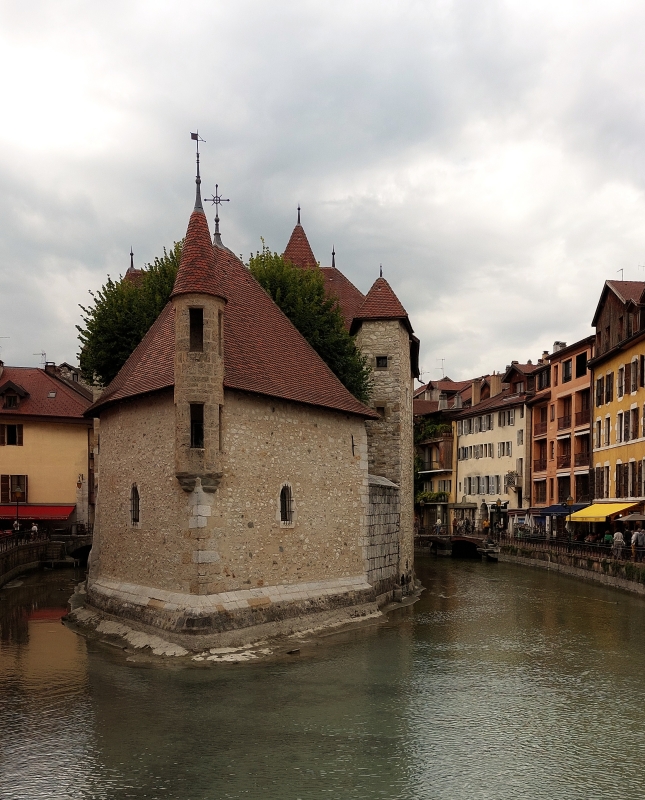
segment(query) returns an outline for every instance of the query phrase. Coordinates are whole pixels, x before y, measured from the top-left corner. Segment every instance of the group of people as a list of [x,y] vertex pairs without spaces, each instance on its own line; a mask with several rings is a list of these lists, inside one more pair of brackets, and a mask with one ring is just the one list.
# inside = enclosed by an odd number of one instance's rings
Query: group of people
[[[34,541],[38,536],[39,531],[37,523],[34,521],[29,532],[30,538]],[[21,527],[17,518],[13,524],[13,530],[15,534],[21,534]]]
[[632,532],[618,530],[612,535],[611,530],[606,530],[603,537],[598,534],[589,534],[584,541],[590,544],[601,544],[611,549],[614,557],[618,559],[623,559],[623,552],[628,546],[625,535],[628,537],[631,548],[631,557],[633,561],[643,561],[645,554],[645,532],[640,526]]

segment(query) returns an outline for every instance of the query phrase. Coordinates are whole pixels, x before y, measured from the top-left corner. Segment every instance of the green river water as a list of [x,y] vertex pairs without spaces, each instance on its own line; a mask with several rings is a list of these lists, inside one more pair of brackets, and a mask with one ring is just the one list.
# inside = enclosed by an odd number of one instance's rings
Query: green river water
[[76,635],[57,620],[79,575],[68,572],[32,573],[0,591],[0,796],[1,800],[163,798],[194,800],[237,798],[292,800],[398,798],[420,800],[641,798],[645,784],[645,599],[539,570],[450,559],[418,560],[416,572],[427,589],[415,605],[390,613],[383,623],[324,640],[314,654],[273,663],[179,666],[170,658],[153,667],[148,660],[129,662],[121,651]]

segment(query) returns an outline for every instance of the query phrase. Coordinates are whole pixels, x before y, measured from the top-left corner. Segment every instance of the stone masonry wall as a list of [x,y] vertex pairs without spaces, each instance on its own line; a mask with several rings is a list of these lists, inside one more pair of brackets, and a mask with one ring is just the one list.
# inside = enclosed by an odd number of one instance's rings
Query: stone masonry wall
[[393,486],[380,485],[379,478],[375,479],[370,476],[369,499],[367,514],[367,545],[366,550],[367,572],[367,580],[375,589],[377,595],[382,595],[399,585],[399,568],[400,546],[399,540],[400,524],[400,514],[399,489]]
[[[412,412],[413,380],[411,373],[409,333],[398,320],[364,321],[357,335],[357,344],[366,356],[373,370],[373,393],[370,405],[376,408],[383,407],[386,413],[379,421],[367,421],[369,474],[386,477],[400,487],[400,570],[409,578],[413,571],[414,509],[414,460]],[[388,355],[388,366],[385,370],[376,368],[376,356]]]
[[[90,577],[192,594],[216,594],[266,586],[330,580],[365,575],[366,509],[368,492],[367,445],[364,421],[358,417],[242,393],[225,391],[222,422],[223,445],[222,456],[223,477],[215,492],[183,492],[174,474],[174,408],[172,390],[138,400],[130,400],[103,412],[101,419],[101,467],[94,552],[92,556]],[[280,522],[280,491],[286,483],[293,489],[293,523]],[[135,481],[140,492],[141,520],[137,527],[130,523],[130,490]]]

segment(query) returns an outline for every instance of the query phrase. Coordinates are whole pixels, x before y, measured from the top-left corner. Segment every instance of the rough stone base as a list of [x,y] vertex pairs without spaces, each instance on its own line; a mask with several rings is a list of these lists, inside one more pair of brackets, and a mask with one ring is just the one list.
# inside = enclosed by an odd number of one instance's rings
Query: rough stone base
[[499,557],[499,561],[537,568],[541,568],[592,581],[638,594],[645,595],[645,584],[640,580],[645,580],[645,564],[639,565],[628,562],[618,562],[608,559],[571,555],[549,551],[538,550],[532,551],[525,547],[521,548],[512,548],[521,554],[510,553],[507,548],[502,548]]
[[191,651],[218,646],[238,646],[278,636],[288,635],[313,628],[340,624],[379,613],[374,589],[360,576],[316,583],[269,587],[203,596],[177,593],[110,581],[88,581],[86,603],[89,608],[98,610],[111,619],[125,621],[134,629],[158,635]]

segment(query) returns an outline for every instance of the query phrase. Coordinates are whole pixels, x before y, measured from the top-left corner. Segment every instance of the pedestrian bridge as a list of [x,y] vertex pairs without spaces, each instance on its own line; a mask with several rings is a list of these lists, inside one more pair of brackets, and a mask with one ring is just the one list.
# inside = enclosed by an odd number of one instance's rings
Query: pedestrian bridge
[[33,540],[28,533],[19,533],[0,538],[0,587],[19,575],[42,566],[76,566],[86,561],[92,545],[92,534],[75,535],[54,534],[55,539],[43,536]]
[[484,537],[476,534],[458,534],[447,536],[441,536],[434,534],[418,534],[414,541],[415,553],[422,555],[431,553],[438,555],[451,555],[465,557],[478,557],[477,548],[481,547]]

